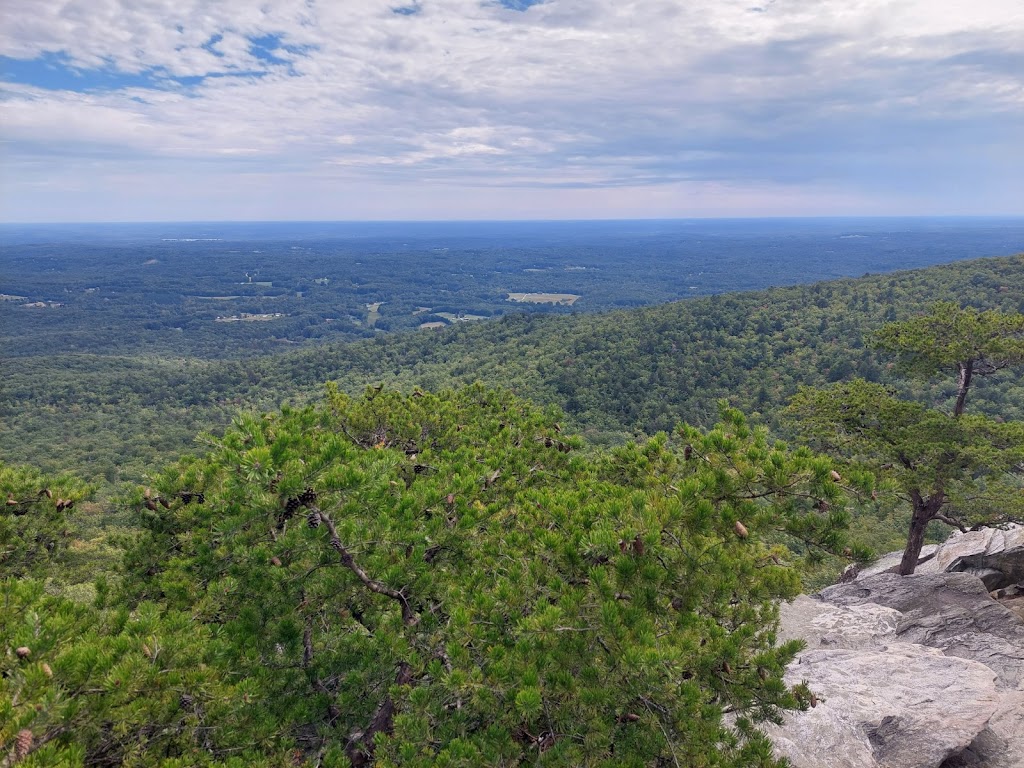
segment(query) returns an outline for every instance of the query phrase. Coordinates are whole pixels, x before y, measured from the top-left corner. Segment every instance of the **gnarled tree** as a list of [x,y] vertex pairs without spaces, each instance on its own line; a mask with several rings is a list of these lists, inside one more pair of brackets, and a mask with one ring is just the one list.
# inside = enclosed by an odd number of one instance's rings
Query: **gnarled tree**
[[914,573],[930,521],[937,520],[963,530],[974,524],[1005,522],[1021,518],[1024,506],[1020,485],[1011,476],[1024,470],[1024,425],[965,413],[966,399],[975,376],[989,375],[1024,361],[1024,316],[962,308],[950,303],[939,303],[925,315],[885,326],[875,337],[881,347],[897,352],[909,373],[926,378],[946,371],[957,373],[957,397],[951,414],[898,398],[890,389],[858,379],[821,389],[802,388],[787,410],[794,429],[822,449],[872,472],[910,506],[911,513],[907,541],[899,570],[904,575]]

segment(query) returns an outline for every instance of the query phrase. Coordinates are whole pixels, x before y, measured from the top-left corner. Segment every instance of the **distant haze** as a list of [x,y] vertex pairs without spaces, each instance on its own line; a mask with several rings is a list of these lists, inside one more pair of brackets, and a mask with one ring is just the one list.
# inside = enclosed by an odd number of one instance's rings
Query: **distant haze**
[[1024,215],[1024,4],[1019,0],[686,0],[261,0],[109,0],[4,0],[0,39],[0,220],[13,222],[94,221],[556,219],[870,215]]

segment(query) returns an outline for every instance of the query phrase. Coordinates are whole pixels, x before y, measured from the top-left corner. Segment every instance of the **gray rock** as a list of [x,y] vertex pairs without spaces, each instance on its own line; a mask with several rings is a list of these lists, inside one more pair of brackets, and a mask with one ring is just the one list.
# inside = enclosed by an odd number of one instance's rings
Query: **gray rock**
[[[863,578],[894,570],[899,566],[902,559],[903,551],[891,552],[880,557],[872,564],[863,568],[859,571],[858,578]],[[934,564],[928,565],[934,558],[935,553],[940,546],[933,544],[922,547],[917,566],[916,572],[921,573],[932,572],[935,568]]]
[[[1024,525],[1010,524],[1001,529],[985,528],[964,532],[955,531],[942,545],[928,545],[923,548],[914,574],[923,574],[945,572],[968,572],[980,577],[990,591],[1024,582]],[[895,569],[900,563],[902,552],[894,552],[884,555],[871,565],[862,569],[857,577],[862,579]]]
[[999,700],[994,673],[983,664],[946,656],[936,650],[918,645],[895,643],[882,650],[849,649],[804,651],[787,672],[786,681],[790,684],[806,681],[819,700],[817,706],[805,712],[788,714],[784,725],[767,728],[779,754],[788,758],[796,768],[933,768],[970,747],[997,711]]
[[802,596],[780,608],[779,640],[804,639],[808,647],[786,673],[791,684],[806,680],[821,702],[806,713],[789,713],[784,725],[767,729],[781,755],[788,757],[797,768],[926,768],[1024,768],[1024,621],[990,596],[979,579],[965,572],[934,572],[905,577],[886,572],[856,582],[829,587],[816,597]]
[[956,532],[935,552],[936,566],[944,572],[973,572],[984,581],[990,591],[1024,581],[1024,526],[1008,525],[1005,529],[985,528],[964,533]]
[[779,642],[802,638],[807,644],[808,650],[829,648],[834,649],[881,648],[893,641],[901,614],[894,609],[870,603],[847,607],[839,606],[801,594],[792,602],[781,607],[780,613]]
[[874,604],[894,609],[901,614],[893,639],[940,649],[946,654],[979,661],[991,667],[998,675],[1001,688],[1019,689],[1024,681],[1024,624],[1018,616],[991,598],[983,583],[969,573],[917,574],[906,577],[885,573],[852,583],[832,586],[820,592],[824,602],[847,607]]
[[[893,574],[882,574],[850,584],[832,586],[821,593],[822,600],[834,605],[863,608],[869,605],[885,606],[900,612],[894,639],[937,648],[946,654],[982,663],[997,673],[997,687],[1000,693],[996,711],[988,725],[964,752],[951,758],[940,768],[1024,768],[1024,621],[1021,616],[990,596],[980,579],[965,572],[923,574],[904,577]],[[954,563],[956,558],[948,558],[946,563]]]
[[986,768],[1024,768],[1024,691],[1003,692],[996,712],[990,721],[988,731],[992,734],[995,741],[981,745],[980,752],[982,758],[988,758],[981,764]]

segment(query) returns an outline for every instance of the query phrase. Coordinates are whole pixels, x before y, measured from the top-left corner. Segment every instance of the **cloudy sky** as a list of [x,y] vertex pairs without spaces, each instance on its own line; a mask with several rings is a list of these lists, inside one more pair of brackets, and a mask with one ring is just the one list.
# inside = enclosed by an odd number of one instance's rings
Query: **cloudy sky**
[[0,221],[573,218],[900,214],[1024,214],[1024,0],[3,0],[0,9]]

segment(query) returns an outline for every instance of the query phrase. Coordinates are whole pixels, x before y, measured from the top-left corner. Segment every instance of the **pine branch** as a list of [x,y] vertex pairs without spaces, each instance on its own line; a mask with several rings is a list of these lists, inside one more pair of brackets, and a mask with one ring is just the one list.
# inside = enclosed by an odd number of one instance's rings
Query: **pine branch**
[[307,670],[314,688],[326,697],[328,702],[327,706],[328,724],[333,725],[340,717],[340,711],[333,702],[333,696],[316,673],[311,667],[314,657],[314,651],[311,626],[307,623],[303,636],[303,668]]
[[952,527],[956,528],[961,532],[965,534],[968,530],[962,522],[946,515],[941,513],[936,513],[932,517]]
[[[397,706],[390,695],[386,695],[377,708],[368,726],[364,732],[354,734],[345,748],[345,753],[354,768],[363,768],[372,764],[373,758],[375,735],[379,733],[391,733]],[[410,665],[404,662],[400,662],[394,685],[401,686],[407,685],[412,682],[412,669]]]
[[16,748],[12,751],[0,761],[0,768],[10,768],[23,760],[54,739],[62,735],[68,730],[69,726],[63,725],[45,734],[37,739],[34,739],[29,747],[23,754],[19,754]]
[[[411,627],[419,623],[420,617],[412,608],[406,596],[400,591],[391,588],[381,582],[371,578],[355,561],[352,555],[341,541],[334,523],[330,516],[321,509],[316,508],[321,520],[331,535],[330,544],[338,553],[342,564],[354,573],[359,580],[369,589],[374,592],[388,597],[400,603],[404,624]],[[314,507],[308,506],[312,512]]]

